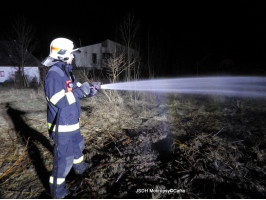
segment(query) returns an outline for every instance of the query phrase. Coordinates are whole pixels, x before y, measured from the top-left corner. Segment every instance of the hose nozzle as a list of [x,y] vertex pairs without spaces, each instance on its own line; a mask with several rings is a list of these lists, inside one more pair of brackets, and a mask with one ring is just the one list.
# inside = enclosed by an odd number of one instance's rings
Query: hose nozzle
[[92,82],[91,84],[90,82],[90,87],[91,89],[100,90],[101,88],[101,83],[99,82]]

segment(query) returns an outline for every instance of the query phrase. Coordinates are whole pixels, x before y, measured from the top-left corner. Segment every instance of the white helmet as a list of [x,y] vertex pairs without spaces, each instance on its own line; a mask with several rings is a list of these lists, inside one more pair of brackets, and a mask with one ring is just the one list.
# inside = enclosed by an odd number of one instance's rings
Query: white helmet
[[77,49],[73,49],[74,47],[74,45],[72,41],[68,39],[64,38],[57,38],[53,40],[50,45],[50,52],[49,56],[57,60],[67,61],[69,58],[71,53],[74,51],[79,50]]
[[73,49],[74,47],[74,45],[72,41],[68,39],[64,38],[57,38],[53,40],[50,45],[50,52],[49,56],[42,61],[42,64],[49,67],[53,65],[61,60],[62,61],[67,62],[69,58],[71,53],[80,49]]

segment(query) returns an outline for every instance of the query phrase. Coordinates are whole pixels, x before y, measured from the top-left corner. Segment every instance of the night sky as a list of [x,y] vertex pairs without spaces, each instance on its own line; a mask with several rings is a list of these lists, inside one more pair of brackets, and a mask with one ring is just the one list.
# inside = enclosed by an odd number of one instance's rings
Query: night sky
[[136,43],[140,47],[140,51],[144,61],[149,50],[155,70],[162,74],[193,74],[200,73],[205,74],[218,72],[225,73],[256,74],[266,74],[266,52],[266,7],[262,1],[249,1],[245,0],[225,1],[177,1],[176,5],[171,1],[160,1],[156,3],[145,3],[130,1],[105,1],[52,1],[36,1],[32,3],[25,3],[25,1],[16,2],[8,1],[1,1],[1,28],[0,39],[5,41],[7,31],[15,16],[24,16],[36,31],[35,37],[38,47],[33,54],[40,59],[48,56],[50,42],[57,37],[65,37],[74,41],[77,46],[84,46],[101,42],[107,38],[118,42],[122,39],[119,35],[119,25],[129,12],[133,14],[139,25],[139,30],[136,39]]

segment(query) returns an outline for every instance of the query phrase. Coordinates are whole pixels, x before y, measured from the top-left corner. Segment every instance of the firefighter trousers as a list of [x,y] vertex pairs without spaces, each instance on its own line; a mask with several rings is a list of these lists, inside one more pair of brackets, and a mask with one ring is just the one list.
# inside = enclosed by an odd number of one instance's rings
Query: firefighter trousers
[[[54,148],[54,155],[58,154],[55,156],[53,162],[54,162],[54,166],[52,172],[52,174],[49,181],[50,182],[50,186],[52,186],[54,182],[54,177],[57,177],[57,184],[60,189],[62,187],[61,186],[65,185],[65,179],[73,166],[75,172],[77,171],[85,164],[84,159],[82,152],[84,149],[84,139],[82,135],[80,134],[80,130],[79,130],[72,134],[68,134],[60,133],[58,135],[57,153]],[[55,168],[57,165],[57,175],[55,175]],[[60,191],[57,192],[61,193]],[[61,189],[64,190],[64,188]]]

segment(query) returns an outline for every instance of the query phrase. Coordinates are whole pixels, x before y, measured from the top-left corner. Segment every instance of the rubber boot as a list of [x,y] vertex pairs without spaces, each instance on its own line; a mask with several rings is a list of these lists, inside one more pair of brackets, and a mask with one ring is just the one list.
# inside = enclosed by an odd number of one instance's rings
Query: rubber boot
[[53,193],[54,188],[53,184],[50,183],[49,185],[50,187],[50,191],[53,199],[62,199],[66,197],[66,196],[70,194],[70,193],[66,187],[65,181],[64,183],[63,183],[59,185],[57,185],[55,194],[54,191]]

